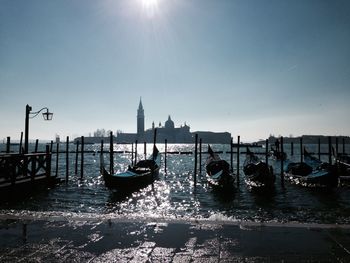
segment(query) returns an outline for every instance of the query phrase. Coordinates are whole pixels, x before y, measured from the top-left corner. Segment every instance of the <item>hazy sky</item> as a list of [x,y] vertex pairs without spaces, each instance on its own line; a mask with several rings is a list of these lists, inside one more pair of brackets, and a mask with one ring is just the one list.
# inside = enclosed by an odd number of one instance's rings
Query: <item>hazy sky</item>
[[349,108],[350,89],[350,1],[345,0],[134,0],[0,0],[0,117],[1,121],[0,140],[9,136],[17,140],[24,129],[25,104],[31,105],[34,111],[46,106],[55,114],[52,122],[44,122],[41,116],[30,121],[30,138],[53,139],[58,133],[61,137],[87,135],[99,128],[136,132],[136,113],[141,95],[145,112],[145,125],[148,129],[153,121],[163,124],[170,113],[177,127],[186,122],[193,130],[231,131],[233,138],[240,134],[243,141],[249,141],[267,137],[271,134],[288,136],[305,134],[350,135]]

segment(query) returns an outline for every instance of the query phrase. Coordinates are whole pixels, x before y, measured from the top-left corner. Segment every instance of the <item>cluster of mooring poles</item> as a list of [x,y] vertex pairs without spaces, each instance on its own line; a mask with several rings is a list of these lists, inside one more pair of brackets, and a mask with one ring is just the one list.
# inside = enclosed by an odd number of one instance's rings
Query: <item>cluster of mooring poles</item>
[[[96,151],[86,151],[84,148],[84,136],[81,136],[80,140],[76,140],[76,147],[75,151],[70,151],[69,145],[70,143],[69,136],[67,136],[65,144],[66,144],[65,150],[60,151],[60,144],[56,142],[56,151],[53,152],[53,141],[49,144],[46,147],[47,154],[56,154],[55,176],[58,177],[58,171],[59,155],[64,153],[66,166],[65,173],[66,177],[64,181],[68,182],[69,176],[69,153],[75,153],[75,165],[74,174],[78,175],[79,154],[80,156],[80,179],[83,179],[84,171],[84,153],[96,153]],[[203,154],[202,139],[198,138],[198,134],[195,134],[194,151],[176,151],[168,152],[168,140],[166,138],[164,142],[164,167],[165,175],[167,172],[167,159],[169,154],[194,154],[194,170],[193,177],[194,185],[196,188],[197,182],[197,175],[202,173],[202,156]],[[102,156],[105,153],[109,153],[110,172],[114,174],[114,153],[131,153],[131,163],[133,164],[137,162],[138,154],[138,141],[136,140],[134,148],[134,143],[130,144],[132,148],[131,152],[125,151],[114,151],[114,146],[113,133],[110,131],[109,138],[109,151],[104,151],[104,143],[102,140],[100,152]],[[246,146],[240,142],[240,136],[237,136],[237,143],[233,143],[233,139],[231,137],[230,147],[230,151],[226,152],[230,154],[230,159],[231,171],[234,172],[233,155],[236,154],[236,174],[237,184],[239,184],[240,176],[240,154],[246,153],[240,150],[241,148]],[[319,137],[318,142],[318,151],[317,153],[320,160],[321,155],[328,155],[329,163],[332,163],[332,139],[329,135],[328,140],[328,153],[321,153],[321,141]],[[304,154],[303,138],[301,136],[299,140],[300,157],[300,161],[303,162]],[[265,155],[265,162],[268,163],[269,147],[269,142],[266,138],[265,147],[265,152],[255,153]],[[5,154],[9,154],[11,151],[11,141],[10,137],[7,137]],[[280,172],[282,186],[284,182],[284,176],[283,169],[284,161],[282,157],[281,161]],[[19,154],[24,154],[24,150],[22,146],[23,133],[22,131],[19,146]],[[38,138],[35,142],[34,150],[31,154],[39,153],[38,148],[39,141]],[[280,151],[284,153],[284,138],[280,136]],[[294,149],[295,145],[292,141],[290,144],[290,155],[294,156]],[[335,138],[335,153],[338,154],[339,148],[338,138]],[[342,139],[342,152],[345,153],[345,138]],[[144,142],[144,151],[143,153],[146,159],[147,146],[146,142]],[[156,133],[155,131],[154,140],[155,145]],[[51,169],[51,164],[47,166]],[[198,161],[200,165],[198,170]],[[235,147],[237,151],[233,151]],[[215,152],[219,154],[223,152]]]

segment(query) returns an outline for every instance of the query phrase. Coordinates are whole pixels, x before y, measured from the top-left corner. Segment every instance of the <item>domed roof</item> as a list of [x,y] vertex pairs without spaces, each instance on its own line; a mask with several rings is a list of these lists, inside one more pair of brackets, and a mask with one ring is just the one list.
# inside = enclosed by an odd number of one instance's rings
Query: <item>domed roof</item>
[[170,115],[169,114],[168,119],[165,123],[165,128],[168,129],[174,129],[174,123],[171,119]]

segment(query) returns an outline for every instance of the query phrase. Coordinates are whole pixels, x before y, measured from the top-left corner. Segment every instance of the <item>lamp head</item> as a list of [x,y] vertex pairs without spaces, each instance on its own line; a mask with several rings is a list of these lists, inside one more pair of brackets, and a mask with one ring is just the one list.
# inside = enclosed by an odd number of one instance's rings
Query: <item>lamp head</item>
[[52,120],[53,116],[53,113],[49,112],[48,108],[47,111],[42,113],[44,120],[48,121]]

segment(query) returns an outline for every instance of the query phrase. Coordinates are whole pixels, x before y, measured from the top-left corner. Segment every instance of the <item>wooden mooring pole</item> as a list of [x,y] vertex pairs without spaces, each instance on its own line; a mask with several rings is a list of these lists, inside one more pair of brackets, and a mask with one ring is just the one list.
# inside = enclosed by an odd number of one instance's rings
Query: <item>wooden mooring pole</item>
[[104,156],[103,158],[104,150],[104,142],[105,141],[101,140],[100,156],[100,174],[103,174],[103,169],[105,168],[104,165]]
[[7,137],[6,148],[6,153],[10,153],[10,137]]
[[342,153],[345,154],[345,138],[342,138]]
[[335,151],[336,157],[338,154],[339,150],[338,146],[339,148],[338,141],[338,137],[335,138],[336,147]]
[[167,139],[165,139],[165,148],[164,159],[164,163],[165,175],[167,172]]
[[267,139],[266,138],[265,147],[265,161],[268,166],[268,158],[269,146],[268,148],[269,144],[269,140]]
[[132,142],[132,146],[131,157],[131,161],[133,167],[134,164],[134,145]]
[[304,138],[300,137],[300,162],[303,162],[303,139]]
[[113,144],[113,133],[111,130],[110,135],[110,174],[114,174],[114,159],[113,154],[114,150],[113,147],[114,149]]
[[321,160],[321,140],[322,139],[318,138],[318,159]]
[[34,152],[37,153],[38,151],[38,145],[39,141],[37,138],[35,144],[35,148]]
[[80,179],[83,179],[83,175],[84,161],[84,136],[81,136],[81,164],[80,162],[81,166],[80,175]]
[[193,177],[194,181],[194,186],[196,189],[197,177],[197,159],[198,143],[198,134],[195,134],[195,147],[194,156],[195,154],[194,159],[194,179]]
[[291,156],[295,155],[294,154],[294,144],[295,143],[291,142]]
[[46,145],[46,171],[45,169],[46,176],[48,179],[51,175],[51,155],[50,146],[48,145]]
[[76,149],[75,164],[75,175],[77,175],[78,171],[78,160],[79,146],[80,142],[78,139],[76,145]]
[[233,139],[231,136],[230,145],[230,160],[231,172],[233,172]]
[[237,185],[239,185],[240,169],[240,135],[238,135],[237,140],[237,175],[236,173],[237,181]]
[[69,174],[69,136],[67,136],[66,139],[66,183],[68,182]]
[[329,164],[332,164],[332,145],[331,136],[328,136],[328,160]]
[[202,138],[200,138],[199,141],[199,175],[203,174],[202,173]]
[[19,154],[22,154],[22,146],[23,136],[23,132],[21,132],[20,140],[19,149]]
[[58,170],[59,156],[59,143],[56,143],[56,166],[55,175],[57,178],[58,174]]
[[135,143],[135,165],[137,162],[137,158],[138,150],[137,152],[138,144],[138,140],[136,140]]
[[284,185],[284,166],[283,168],[284,164],[284,139],[282,135],[281,137],[281,156],[282,154],[281,159],[281,184],[283,188]]
[[145,141],[144,143],[144,159],[148,158],[147,157],[147,146]]

